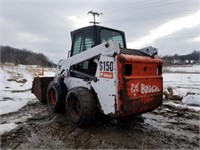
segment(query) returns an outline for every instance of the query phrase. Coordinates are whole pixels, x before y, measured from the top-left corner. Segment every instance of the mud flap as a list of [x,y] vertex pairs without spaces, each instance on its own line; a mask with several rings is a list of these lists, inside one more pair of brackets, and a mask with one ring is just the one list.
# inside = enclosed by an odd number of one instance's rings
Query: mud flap
[[50,82],[53,81],[54,77],[35,77],[33,81],[32,89],[32,93],[36,96],[39,101],[44,104],[47,103],[47,89]]

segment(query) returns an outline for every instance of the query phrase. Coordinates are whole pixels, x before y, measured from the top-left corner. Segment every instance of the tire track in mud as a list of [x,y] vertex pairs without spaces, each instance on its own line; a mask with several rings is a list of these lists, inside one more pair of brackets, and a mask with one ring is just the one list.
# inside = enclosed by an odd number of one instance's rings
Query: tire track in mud
[[[53,113],[48,109],[46,105],[43,105],[38,102],[28,104],[17,112],[0,116],[3,123],[9,122],[6,120],[14,120],[18,119],[19,121],[17,122],[19,126],[15,129],[2,135],[1,140],[1,145],[2,149],[21,149],[48,149],[79,148],[83,149],[110,148],[115,149],[113,148],[151,149],[168,148],[177,149],[182,148],[186,149],[193,148],[199,148],[199,113],[191,112],[183,110],[178,110],[163,105],[156,110],[150,113],[143,114],[142,117],[136,117],[131,119],[120,121],[109,121],[104,118],[97,118],[95,122],[90,126],[83,128],[77,128],[69,124],[67,121],[64,113],[58,114]],[[21,121],[20,120],[24,116],[29,116]]]
[[1,145],[2,149],[6,149],[10,148],[12,149],[16,148],[29,149],[41,149],[46,148],[50,149],[71,148],[85,148],[96,147],[101,144],[101,140],[96,139],[94,136],[89,134],[81,129],[75,127],[70,125],[65,118],[64,114],[55,114],[50,111],[45,105],[41,105],[38,101],[37,103],[30,104],[24,107],[17,112],[7,114],[1,116],[2,122],[7,124],[6,120],[13,121],[22,117],[22,114],[28,114],[32,116],[32,117],[23,122],[18,123],[19,127],[18,127],[10,132],[3,134],[1,138]]

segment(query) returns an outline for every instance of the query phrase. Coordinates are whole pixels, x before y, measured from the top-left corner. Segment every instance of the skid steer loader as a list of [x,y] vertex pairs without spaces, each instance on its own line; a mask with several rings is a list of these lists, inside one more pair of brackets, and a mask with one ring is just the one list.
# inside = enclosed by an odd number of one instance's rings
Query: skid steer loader
[[162,104],[163,91],[162,68],[162,60],[155,57],[157,54],[157,48],[149,47],[141,49],[127,49],[126,45],[125,34],[121,31],[97,25],[91,25],[71,32],[72,44],[70,52],[68,54],[68,58],[60,60],[56,68],[55,77],[36,77],[33,82],[32,93],[43,103],[48,103],[49,106],[55,113],[65,109],[69,122],[77,126],[87,125],[92,122],[97,111],[107,116],[114,118],[123,118],[128,116],[137,115],[153,110]]

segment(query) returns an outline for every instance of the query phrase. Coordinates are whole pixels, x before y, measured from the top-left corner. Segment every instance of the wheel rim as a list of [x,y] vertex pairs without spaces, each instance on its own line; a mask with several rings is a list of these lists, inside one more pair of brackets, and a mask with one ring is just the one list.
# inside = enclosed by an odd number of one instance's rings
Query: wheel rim
[[56,93],[54,89],[52,87],[49,93],[50,101],[53,106],[56,104]]
[[73,120],[78,120],[79,119],[81,110],[80,103],[77,97],[75,96],[71,96],[69,100],[68,105],[70,115]]

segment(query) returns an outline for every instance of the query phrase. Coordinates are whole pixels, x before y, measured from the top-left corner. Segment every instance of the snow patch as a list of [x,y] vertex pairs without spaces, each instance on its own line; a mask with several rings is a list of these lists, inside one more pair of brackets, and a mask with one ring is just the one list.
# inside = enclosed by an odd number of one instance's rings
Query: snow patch
[[179,104],[177,104],[173,102],[166,102],[164,103],[163,104],[163,105],[170,106],[177,109],[184,109],[196,112],[200,112],[200,107],[190,106]]
[[195,95],[197,94],[193,95],[187,95],[187,96],[183,98],[182,102],[187,105],[196,106],[200,106],[200,95]]
[[17,99],[15,100],[11,100],[1,101],[0,110],[0,115],[5,114],[12,112],[16,112],[17,111],[21,108],[27,104],[30,99],[24,100]]
[[[19,66],[7,65],[1,65],[0,68],[0,85],[1,83],[0,90],[0,115],[8,113],[17,111],[24,106],[30,101],[35,100],[36,97],[32,94],[30,90],[32,87],[33,78],[41,73],[42,68],[37,67],[33,66],[17,65]],[[54,76],[55,73],[54,68],[44,68],[45,77],[46,76]],[[24,81],[22,80],[26,80],[26,82],[17,82],[20,81]]]
[[164,91],[166,91],[168,87],[172,87],[173,91],[175,95],[180,95],[178,96],[184,97],[188,94],[192,93],[193,94],[199,94],[200,92],[200,81],[199,74],[183,73],[164,73],[163,75]]
[[6,124],[0,124],[0,135],[4,134],[2,133],[8,132],[16,128],[17,126],[19,126],[14,123],[10,123]]

